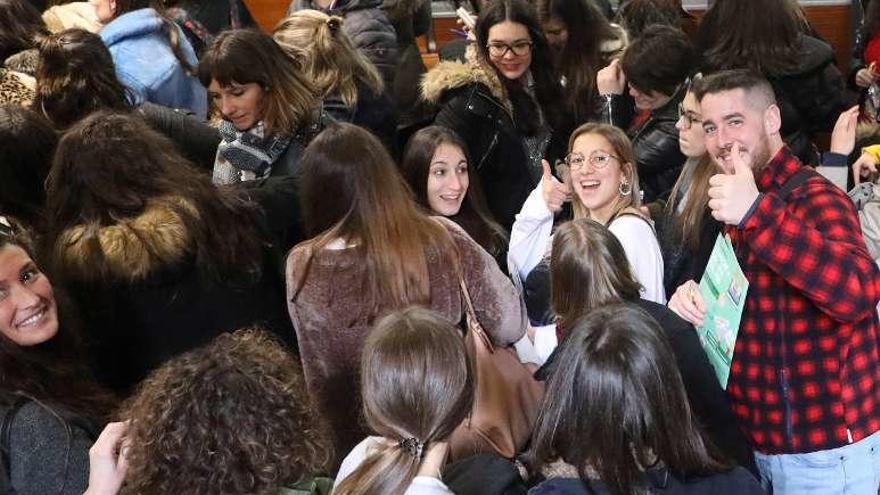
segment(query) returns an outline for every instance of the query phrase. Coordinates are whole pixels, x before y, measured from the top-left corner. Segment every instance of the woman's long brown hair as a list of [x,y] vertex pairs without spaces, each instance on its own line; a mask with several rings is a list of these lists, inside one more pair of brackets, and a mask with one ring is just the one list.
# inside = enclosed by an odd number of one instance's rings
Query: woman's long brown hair
[[341,123],[330,126],[312,141],[304,153],[301,162],[301,204],[307,234],[314,237],[295,248],[306,250],[305,264],[294,271],[300,274],[293,295],[295,301],[308,278],[311,263],[331,241],[342,239],[361,253],[366,270],[365,285],[374,310],[387,303],[395,309],[414,304],[427,304],[430,300],[427,250],[448,257],[451,264],[456,262],[450,236],[441,225],[420,211],[409,188],[382,143],[366,130],[352,124]]
[[[343,480],[334,490],[335,495],[379,495],[404,493],[419,469],[424,453],[433,442],[445,442],[472,409],[474,378],[472,368],[460,331],[456,326],[427,309],[413,307],[386,316],[376,326],[365,343],[361,359],[362,397],[366,421],[372,430],[383,437],[359,467]],[[422,447],[421,451],[409,452],[399,442],[414,437]]]

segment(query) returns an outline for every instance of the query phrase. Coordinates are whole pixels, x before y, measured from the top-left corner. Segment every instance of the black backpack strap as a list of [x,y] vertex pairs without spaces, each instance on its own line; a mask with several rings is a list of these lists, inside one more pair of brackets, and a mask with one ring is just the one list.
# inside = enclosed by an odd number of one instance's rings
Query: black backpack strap
[[799,170],[789,177],[776,193],[780,199],[785,199],[790,195],[792,191],[807,181],[811,177],[817,174],[811,167],[806,166],[802,166]]

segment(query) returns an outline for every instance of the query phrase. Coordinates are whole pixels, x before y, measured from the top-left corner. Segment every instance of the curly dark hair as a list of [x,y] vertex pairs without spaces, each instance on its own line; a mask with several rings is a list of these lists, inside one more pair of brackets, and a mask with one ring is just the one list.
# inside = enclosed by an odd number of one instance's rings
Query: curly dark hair
[[142,383],[137,393],[124,404],[118,417],[131,421],[127,436],[130,443],[128,454],[129,468],[123,493],[158,493],[191,494],[201,493],[272,494],[313,475],[326,472],[331,453],[326,433],[309,403],[300,367],[281,345],[264,332],[254,329],[245,329],[217,337],[211,344],[182,355],[166,363]]

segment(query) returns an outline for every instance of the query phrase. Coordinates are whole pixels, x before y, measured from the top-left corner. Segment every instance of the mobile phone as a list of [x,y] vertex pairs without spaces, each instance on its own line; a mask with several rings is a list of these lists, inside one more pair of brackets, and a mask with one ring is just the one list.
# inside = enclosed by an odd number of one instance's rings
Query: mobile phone
[[464,25],[466,27],[472,31],[475,27],[475,17],[463,7],[459,7],[455,12]]

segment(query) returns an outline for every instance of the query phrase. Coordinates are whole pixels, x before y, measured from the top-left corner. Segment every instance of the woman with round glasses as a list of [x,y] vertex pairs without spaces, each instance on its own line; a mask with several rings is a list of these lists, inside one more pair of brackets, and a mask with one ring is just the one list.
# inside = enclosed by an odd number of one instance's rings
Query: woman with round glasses
[[549,50],[533,7],[525,0],[493,0],[482,11],[475,30],[477,55],[471,63],[443,62],[426,74],[422,87],[423,98],[440,107],[434,123],[452,129],[466,141],[468,154],[480,175],[490,211],[504,228],[509,230],[516,214],[541,176],[541,158],[553,160],[564,155],[564,140],[573,126],[563,105],[561,85],[553,73]]
[[[559,168],[564,181],[560,182],[551,174],[549,164],[544,162],[544,175],[539,186],[531,193],[517,217],[512,230],[508,258],[510,273],[526,281],[528,297],[529,286],[546,286],[549,273],[546,269],[537,270],[534,278],[529,276],[536,267],[547,264],[555,215],[560,212],[566,195],[570,196],[574,218],[589,218],[607,227],[617,238],[623,247],[635,279],[641,286],[641,298],[665,305],[666,299],[663,284],[663,261],[652,223],[640,210],[639,180],[630,141],[620,129],[609,125],[588,123],[581,126],[572,133],[569,142],[569,153]],[[549,307],[549,290],[535,290],[541,300],[528,302],[530,315],[542,313],[533,309],[535,305]],[[552,315],[542,321],[532,321],[532,324],[552,329]],[[535,342],[539,350],[554,346],[552,342]]]

